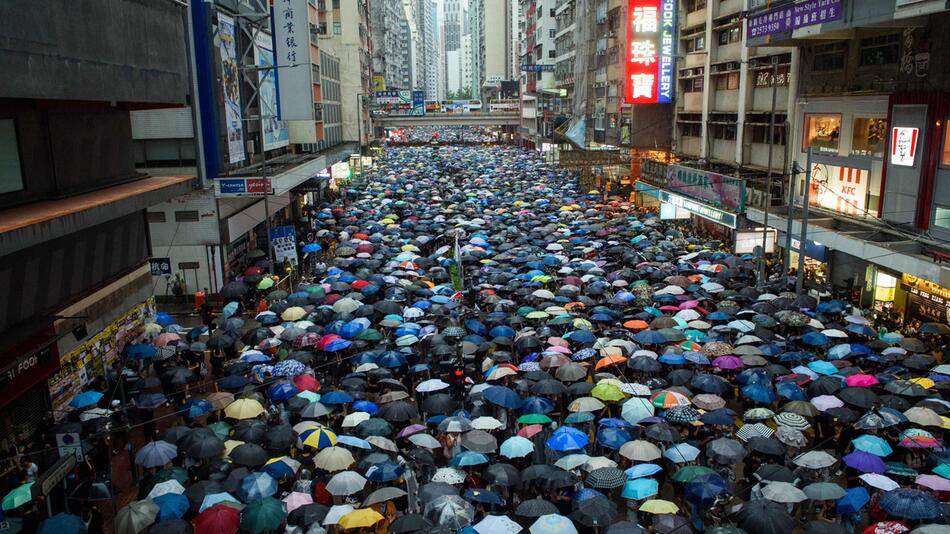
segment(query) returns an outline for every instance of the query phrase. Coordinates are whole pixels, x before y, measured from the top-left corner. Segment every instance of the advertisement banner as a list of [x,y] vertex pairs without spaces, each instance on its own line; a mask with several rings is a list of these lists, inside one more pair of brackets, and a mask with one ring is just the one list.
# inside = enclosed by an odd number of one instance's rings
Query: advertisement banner
[[308,0],[274,0],[272,11],[272,25],[274,33],[275,59],[277,67],[278,103],[278,119],[285,121],[314,121],[313,90],[310,59],[310,38],[308,16]]
[[912,167],[914,166],[919,132],[919,128],[907,127],[893,127],[892,132],[890,162],[894,165]]
[[264,150],[271,150],[289,145],[289,134],[285,124],[278,117],[278,89],[276,81],[276,70],[274,66],[273,40],[270,35],[263,33],[257,33],[255,47],[255,65],[260,69],[258,73],[259,79],[259,96],[264,128]]
[[412,91],[411,94],[412,109],[411,110],[410,115],[415,116],[425,116],[425,91]]
[[215,194],[216,197],[263,196],[273,194],[273,186],[270,178],[254,177],[244,177],[240,178],[219,178],[214,180]]
[[856,215],[863,215],[866,211],[866,201],[869,176],[869,171],[864,169],[845,167],[816,163],[812,165],[809,200],[810,205],[815,205],[841,213]]
[[669,165],[667,169],[666,188],[670,190],[693,198],[705,200],[714,205],[729,208],[738,212],[742,212],[744,208],[744,185],[741,179],[703,170],[677,165]]
[[234,18],[219,12],[218,17],[218,38],[220,58],[222,63],[222,82],[224,94],[225,121],[228,144],[229,163],[237,163],[246,159],[240,91],[239,70],[236,59],[236,46]]
[[781,6],[759,14],[752,15],[747,18],[747,37],[750,39],[793,30],[814,25],[837,20],[842,17],[842,0],[807,0]]
[[707,205],[682,196],[672,194],[667,191],[661,189],[657,189],[657,197],[661,203],[669,204],[679,209],[687,211],[700,217],[724,226],[735,229],[737,226],[737,216],[733,213],[731,213],[710,207]]
[[297,265],[298,260],[297,255],[295,227],[291,226],[279,226],[281,227],[271,228],[270,235],[271,245],[274,249],[277,262],[283,264],[287,258],[293,265]]
[[676,51],[675,39],[677,6],[675,0],[628,0],[628,33],[630,37],[626,65],[626,80],[624,84],[624,103],[635,104],[668,103],[672,101],[674,90],[673,68]]

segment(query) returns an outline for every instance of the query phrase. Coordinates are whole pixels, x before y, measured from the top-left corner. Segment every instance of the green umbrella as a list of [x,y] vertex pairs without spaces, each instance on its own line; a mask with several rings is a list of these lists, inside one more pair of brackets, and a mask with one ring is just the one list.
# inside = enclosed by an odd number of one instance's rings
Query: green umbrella
[[147,499],[139,501],[135,501],[118,511],[113,522],[113,526],[115,534],[138,534],[148,528],[155,520],[159,512],[159,507],[150,499]]
[[227,440],[230,434],[231,426],[227,423],[222,421],[220,422],[213,423],[207,426],[222,440]]
[[357,340],[370,341],[380,341],[383,337],[382,333],[375,329],[366,329],[359,333],[356,337]]
[[11,510],[30,502],[32,499],[32,493],[31,488],[34,484],[33,482],[29,482],[18,487],[9,492],[2,500],[2,510]]
[[253,501],[247,505],[241,513],[240,525],[242,530],[253,534],[257,534],[269,530],[277,529],[288,515],[283,502],[271,497],[267,497],[262,500]]
[[589,422],[595,419],[593,413],[584,411],[579,412],[575,412],[570,414],[565,418],[564,422],[570,424],[577,424],[582,423]]
[[267,295],[267,299],[271,301],[275,301],[280,300],[287,298],[288,294],[286,291],[280,290],[276,290],[271,292]]
[[187,471],[180,467],[169,467],[161,470],[157,472],[148,479],[147,484],[149,490],[159,483],[171,480],[175,480],[184,485],[189,478]]
[[520,416],[516,421],[521,424],[545,424],[553,422],[547,415],[541,414],[527,414]]
[[325,295],[325,290],[322,286],[316,285],[314,286],[310,286],[305,289],[306,292],[312,295],[323,296]]
[[701,475],[715,473],[714,470],[704,466],[694,465],[690,465],[682,468],[673,473],[671,477],[674,481],[681,482],[688,482]]
[[266,277],[261,279],[261,280],[257,285],[257,289],[261,290],[265,290],[273,287],[274,283],[274,279],[270,277]]

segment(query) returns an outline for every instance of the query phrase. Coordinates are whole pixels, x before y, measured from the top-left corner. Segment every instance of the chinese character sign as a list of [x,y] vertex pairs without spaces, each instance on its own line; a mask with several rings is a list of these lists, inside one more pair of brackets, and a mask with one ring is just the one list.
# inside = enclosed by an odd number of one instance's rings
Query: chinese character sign
[[308,0],[272,0],[272,27],[274,34],[274,58],[277,70],[278,104],[278,119],[282,121],[297,120],[314,121],[313,90],[313,82],[311,78],[310,38],[308,16]]
[[672,101],[674,87],[673,76],[675,48],[676,4],[674,0],[629,0],[628,9],[628,33],[630,37],[627,50],[625,93],[625,103],[636,104],[667,103]]

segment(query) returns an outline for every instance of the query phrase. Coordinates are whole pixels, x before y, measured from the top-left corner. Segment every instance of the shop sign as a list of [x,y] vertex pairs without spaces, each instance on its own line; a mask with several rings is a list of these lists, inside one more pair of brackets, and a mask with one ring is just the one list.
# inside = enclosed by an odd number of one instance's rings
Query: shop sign
[[658,190],[658,197],[661,203],[668,203],[701,217],[732,229],[736,229],[736,214],[727,212],[711,207],[688,198],[676,195],[664,190]]
[[83,461],[83,448],[81,438],[79,433],[57,433],[55,437],[60,457],[72,457],[79,461]]
[[314,108],[310,62],[310,26],[308,22],[308,0],[274,0],[271,15],[274,32],[274,51],[277,70],[278,104],[278,119],[285,121],[314,121]]
[[784,32],[837,20],[843,16],[842,0],[806,0],[787,4],[747,18],[747,38],[751,39],[777,33]]
[[669,165],[667,169],[666,188],[672,191],[691,197],[704,200],[721,207],[730,208],[741,213],[744,209],[745,186],[743,180],[709,171],[678,165]]
[[[754,253],[757,247],[761,248],[763,241],[763,228],[758,228],[754,230],[737,231],[735,235],[735,254],[750,254]],[[770,254],[775,252],[775,248],[777,236],[777,230],[771,229],[767,232],[765,253]]]
[[219,178],[214,180],[216,197],[229,197],[258,196],[273,195],[273,190],[272,183],[270,178],[255,177],[244,177],[242,178]]
[[914,165],[918,142],[919,128],[907,127],[893,127],[892,132],[890,158],[891,164],[900,166],[913,167]]
[[666,185],[668,165],[669,164],[650,159],[643,159],[640,164],[641,178],[642,179],[650,183],[661,187]]
[[[77,457],[74,453],[68,455],[64,455],[39,477],[38,483],[31,487],[31,492],[34,497],[45,496],[49,495],[58,484],[64,481],[69,474],[75,468],[77,461]],[[80,456],[79,460],[83,460]]]
[[171,274],[171,267],[170,258],[166,257],[160,258],[149,258],[149,265],[151,276],[162,276]]
[[229,157],[229,163],[237,163],[243,161],[246,157],[244,142],[242,107],[239,76],[240,72],[237,61],[237,53],[235,23],[233,18],[219,11],[217,15],[218,23],[218,29],[216,40],[218,44],[222,70],[221,78],[224,100],[225,127]]
[[665,203],[660,203],[660,220],[666,220],[689,219],[691,215],[690,212],[677,207],[671,204]]
[[274,248],[276,260],[281,263],[288,259],[293,265],[297,265],[298,261],[296,243],[296,234],[294,226],[279,226],[281,227],[271,228],[270,233],[271,246]]
[[869,171],[865,169],[831,165],[820,163],[813,163],[812,167],[810,184],[809,203],[841,213],[856,215],[862,215],[866,213],[866,201],[869,176]]
[[555,68],[554,64],[521,64],[521,72],[534,72],[538,73],[543,72],[554,72]]
[[627,26],[630,37],[627,56],[624,102],[630,104],[642,104],[671,103],[674,94],[673,71],[673,63],[676,52],[676,43],[675,38],[677,6],[675,0],[629,0]]

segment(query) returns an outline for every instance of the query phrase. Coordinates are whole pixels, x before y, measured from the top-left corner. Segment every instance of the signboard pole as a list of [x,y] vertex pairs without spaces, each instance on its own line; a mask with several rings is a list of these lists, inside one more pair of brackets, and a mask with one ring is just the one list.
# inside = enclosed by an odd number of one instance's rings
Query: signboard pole
[[767,261],[765,253],[766,249],[770,207],[772,198],[771,195],[773,155],[775,116],[777,93],[778,56],[772,58],[771,84],[772,86],[771,103],[771,107],[768,133],[769,137],[767,161],[766,194],[765,200],[763,226],[767,229],[763,233],[761,262],[760,266],[759,287],[760,291],[764,286],[768,278],[767,269]]
[[807,160],[804,189],[803,194],[803,207],[801,223],[800,244],[796,285],[796,293],[801,294],[803,289],[804,279],[804,264],[805,252],[804,248],[807,241],[807,229],[809,210],[809,201],[811,181],[811,172],[813,148],[810,147],[807,154]]
[[796,172],[797,164],[793,164],[793,170],[790,178],[787,217],[786,241],[783,265],[783,277],[787,277],[789,270],[791,258],[792,228],[795,205],[795,193],[798,173]]

